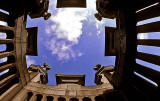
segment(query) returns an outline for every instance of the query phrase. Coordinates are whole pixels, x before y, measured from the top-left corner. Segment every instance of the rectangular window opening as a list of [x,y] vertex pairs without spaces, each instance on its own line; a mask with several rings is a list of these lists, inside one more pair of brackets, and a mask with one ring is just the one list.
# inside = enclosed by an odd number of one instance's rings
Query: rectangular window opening
[[137,51],[140,52],[144,53],[151,54],[155,55],[160,56],[160,51],[159,53],[160,47],[153,46],[139,45],[137,47]]
[[148,67],[152,69],[160,72],[160,66],[147,62],[139,59],[136,59],[136,63],[140,64],[140,65]]
[[155,86],[158,87],[157,83],[156,83],[153,81],[147,78],[140,74],[136,72],[134,72],[134,74],[143,79]]
[[9,71],[9,69],[6,70],[2,72],[0,72],[0,76],[1,76]]

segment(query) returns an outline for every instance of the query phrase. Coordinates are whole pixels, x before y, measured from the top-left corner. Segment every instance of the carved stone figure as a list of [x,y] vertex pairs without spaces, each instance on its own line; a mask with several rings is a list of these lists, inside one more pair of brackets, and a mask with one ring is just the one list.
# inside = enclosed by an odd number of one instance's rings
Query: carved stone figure
[[31,18],[44,17],[45,20],[48,20],[51,15],[51,13],[48,13],[49,1],[50,0],[35,0],[34,4],[35,2],[34,6],[35,4],[35,6],[31,12],[30,10],[30,14],[29,14]]
[[97,20],[101,21],[103,16],[105,18],[110,18],[111,19],[115,18],[115,14],[116,16],[115,12],[116,10],[114,9],[116,9],[115,5],[112,5],[115,3],[111,3],[115,1],[114,0],[96,0],[96,6],[98,13],[95,14],[95,16],[97,19]]

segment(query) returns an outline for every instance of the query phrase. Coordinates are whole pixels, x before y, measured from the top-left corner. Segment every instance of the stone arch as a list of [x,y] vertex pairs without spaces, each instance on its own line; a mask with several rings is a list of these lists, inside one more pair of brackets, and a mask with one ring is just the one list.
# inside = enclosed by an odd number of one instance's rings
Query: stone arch
[[91,101],[91,98],[87,97],[85,97],[84,96],[83,101]]
[[70,98],[70,101],[79,101],[79,99],[75,98]]
[[33,95],[33,93],[32,92],[28,92],[27,95],[27,101],[29,101]]
[[37,95],[36,101],[41,101],[43,97],[41,94],[37,94],[36,97]]
[[59,97],[58,100],[59,101],[65,101],[67,100],[63,97]]
[[54,97],[52,96],[47,96],[47,101],[53,101]]

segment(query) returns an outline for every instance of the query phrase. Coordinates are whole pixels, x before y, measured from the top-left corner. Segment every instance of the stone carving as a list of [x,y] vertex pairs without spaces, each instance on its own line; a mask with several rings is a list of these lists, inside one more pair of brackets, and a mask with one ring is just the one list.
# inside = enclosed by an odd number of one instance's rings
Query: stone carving
[[31,71],[30,75],[31,73],[34,74],[31,72],[37,72],[40,74],[36,76],[38,77],[32,81],[37,82],[44,84],[46,84],[48,81],[48,75],[47,71],[50,70],[50,66],[46,63],[44,63],[43,66],[37,65],[33,65],[33,64],[29,66],[28,70]]
[[51,13],[48,13],[49,1],[50,0],[35,0],[34,3],[35,6],[31,12],[30,10],[30,14],[29,14],[31,18],[44,17],[45,20],[48,20],[51,15]]
[[114,0],[96,0],[96,6],[98,13],[95,14],[95,16],[97,19],[97,20],[101,21],[103,16],[105,18],[110,18],[111,19],[115,18],[115,17],[116,13],[115,15],[116,11],[115,13],[116,9],[115,11],[116,8],[114,4],[113,6],[114,2],[113,4]]

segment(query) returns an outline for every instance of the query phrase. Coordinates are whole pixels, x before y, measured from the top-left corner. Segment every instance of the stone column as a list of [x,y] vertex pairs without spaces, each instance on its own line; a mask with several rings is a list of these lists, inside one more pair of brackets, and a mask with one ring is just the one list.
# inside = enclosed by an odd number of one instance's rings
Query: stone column
[[95,96],[91,96],[90,99],[91,97],[91,101],[95,101]]
[[102,95],[104,101],[106,101],[106,97],[103,93],[103,97]]
[[64,98],[67,100],[65,101],[70,101],[70,98],[68,97]]
[[33,93],[33,94],[29,101],[36,101],[37,97],[35,93]]
[[52,96],[54,97],[54,101],[58,101],[58,96]]
[[83,101],[83,97],[77,97],[79,101]]
[[46,95],[44,94],[43,93],[43,97],[41,101],[47,101]]

